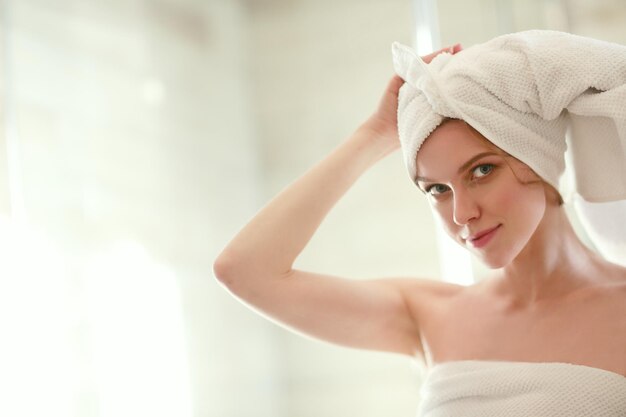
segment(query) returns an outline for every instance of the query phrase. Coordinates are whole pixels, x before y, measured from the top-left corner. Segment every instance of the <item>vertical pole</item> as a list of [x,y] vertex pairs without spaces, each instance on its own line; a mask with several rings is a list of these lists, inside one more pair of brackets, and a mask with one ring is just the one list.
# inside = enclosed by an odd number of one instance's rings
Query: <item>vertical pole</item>
[[419,55],[425,55],[437,49],[441,48],[441,44],[437,6],[436,0],[413,0],[414,28],[414,46]]

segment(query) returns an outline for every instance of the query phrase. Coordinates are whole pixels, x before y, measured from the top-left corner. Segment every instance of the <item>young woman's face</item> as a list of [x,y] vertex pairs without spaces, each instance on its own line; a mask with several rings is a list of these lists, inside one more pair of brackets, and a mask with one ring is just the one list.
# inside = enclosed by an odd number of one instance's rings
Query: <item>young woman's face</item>
[[537,228],[545,212],[546,200],[543,184],[539,181],[526,184],[520,182],[507,162],[519,165],[522,170],[531,171],[527,166],[502,153],[497,147],[477,137],[477,133],[462,121],[450,120],[438,127],[421,146],[416,162],[418,175],[416,183],[425,192],[433,210],[441,219],[446,231],[453,239],[476,255],[490,268],[500,268],[511,262],[524,248]]

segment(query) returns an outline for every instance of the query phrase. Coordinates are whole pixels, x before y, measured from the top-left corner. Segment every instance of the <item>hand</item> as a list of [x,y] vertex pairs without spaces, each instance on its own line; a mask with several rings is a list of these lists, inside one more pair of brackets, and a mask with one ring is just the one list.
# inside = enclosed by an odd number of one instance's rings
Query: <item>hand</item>
[[[397,117],[398,95],[400,87],[405,83],[398,75],[394,75],[389,82],[379,103],[378,108],[366,121],[361,127],[375,136],[378,140],[382,140],[389,148],[390,152],[400,147],[397,128]],[[443,52],[448,52],[454,54],[462,50],[460,43],[453,46],[443,48],[428,55],[421,57],[424,62],[429,63],[438,55]]]

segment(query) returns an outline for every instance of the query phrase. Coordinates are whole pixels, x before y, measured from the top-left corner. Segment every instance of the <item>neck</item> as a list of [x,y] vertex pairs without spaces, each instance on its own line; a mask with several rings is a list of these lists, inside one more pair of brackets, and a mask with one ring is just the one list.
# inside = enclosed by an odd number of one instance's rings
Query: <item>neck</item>
[[502,279],[498,280],[498,286],[505,295],[511,298],[512,304],[519,307],[532,307],[541,302],[545,302],[563,297],[590,284],[593,278],[600,276],[601,258],[583,244],[575,233],[562,206],[551,206],[546,209],[546,214],[531,239],[523,250],[510,264],[503,268]]

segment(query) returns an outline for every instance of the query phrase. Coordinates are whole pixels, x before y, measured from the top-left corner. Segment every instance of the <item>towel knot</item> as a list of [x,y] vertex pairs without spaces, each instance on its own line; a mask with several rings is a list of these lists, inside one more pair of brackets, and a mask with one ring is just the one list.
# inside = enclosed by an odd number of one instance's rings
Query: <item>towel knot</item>
[[394,66],[395,71],[405,82],[416,90],[416,93],[422,93],[427,100],[433,111],[443,116],[452,117],[458,117],[447,104],[447,99],[445,93],[442,89],[443,86],[437,81],[437,76],[450,60],[452,58],[452,54],[445,52],[439,54],[435,57],[427,64],[410,48],[395,41],[392,46]]
[[447,117],[458,117],[447,104],[447,100],[441,87],[436,80],[435,75],[428,73],[430,74],[425,74],[416,81],[413,87],[422,92],[434,112]]

